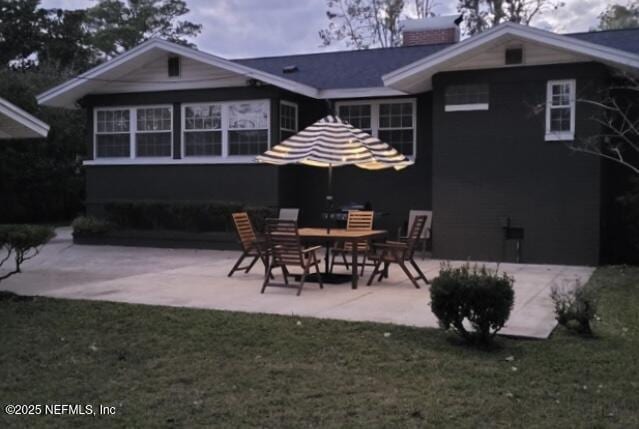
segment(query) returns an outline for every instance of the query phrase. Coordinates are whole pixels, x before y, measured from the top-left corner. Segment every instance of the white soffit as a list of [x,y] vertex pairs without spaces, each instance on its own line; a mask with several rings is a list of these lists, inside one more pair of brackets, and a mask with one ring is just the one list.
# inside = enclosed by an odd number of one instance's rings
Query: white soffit
[[[615,67],[635,69],[639,69],[639,55],[615,49],[542,30],[514,23],[506,23],[451,46],[428,57],[393,71],[383,76],[385,86],[408,93],[415,93],[430,90],[432,86],[432,76],[439,72],[464,69],[464,63],[468,62],[470,68],[482,68],[481,66],[473,67],[469,63],[480,54],[489,51],[495,47],[512,43],[528,43],[532,46],[543,47],[563,52],[568,55],[574,55],[574,61],[589,60],[595,60]],[[553,61],[548,63],[557,63]]]
[[11,103],[4,99],[0,98],[0,139],[40,138],[46,137],[50,127],[45,123]]

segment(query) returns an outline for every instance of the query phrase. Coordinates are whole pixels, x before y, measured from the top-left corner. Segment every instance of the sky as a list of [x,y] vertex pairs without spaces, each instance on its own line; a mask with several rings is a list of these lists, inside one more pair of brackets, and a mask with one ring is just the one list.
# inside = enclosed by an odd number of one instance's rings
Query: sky
[[[318,32],[328,24],[326,16],[326,0],[186,0],[191,11],[187,17],[190,21],[204,25],[202,32],[193,42],[202,50],[227,58],[242,58],[317,52],[340,49],[345,49],[341,46],[322,48]],[[587,31],[596,25],[598,16],[609,3],[624,3],[624,0],[563,0],[565,6],[556,11],[545,14],[533,21],[534,26],[559,32],[574,32]],[[96,0],[41,0],[42,7],[47,8],[61,7],[67,9],[85,8],[94,4]],[[440,15],[455,13],[457,0],[440,0],[436,2],[435,12]]]

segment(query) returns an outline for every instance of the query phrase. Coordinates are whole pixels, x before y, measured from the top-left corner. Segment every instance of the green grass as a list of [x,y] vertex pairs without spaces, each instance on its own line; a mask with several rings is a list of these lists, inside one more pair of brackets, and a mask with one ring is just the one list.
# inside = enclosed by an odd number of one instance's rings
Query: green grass
[[602,320],[595,325],[596,339],[585,339],[558,328],[549,341],[529,341],[499,338],[497,350],[481,351],[464,346],[442,331],[374,324],[92,302],[13,298],[0,300],[0,404],[84,404],[117,406],[116,416],[8,416],[0,409],[0,427],[145,427],[341,427],[528,427],[639,427],[639,268],[600,268],[590,282],[601,289],[600,313]]

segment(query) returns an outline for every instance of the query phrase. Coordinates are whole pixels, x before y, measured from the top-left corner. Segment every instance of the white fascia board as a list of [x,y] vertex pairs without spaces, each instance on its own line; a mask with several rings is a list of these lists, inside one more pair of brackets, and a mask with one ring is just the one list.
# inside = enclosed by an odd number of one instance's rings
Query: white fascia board
[[13,104],[4,99],[0,98],[0,114],[8,117],[12,120],[33,131],[37,136],[46,137],[49,131],[49,125]]
[[409,79],[417,74],[430,70],[440,71],[437,67],[442,64],[504,36],[513,36],[558,48],[568,51],[589,56],[602,61],[618,65],[639,69],[639,55],[616,49],[584,41],[574,38],[531,27],[513,23],[505,23],[474,37],[470,38],[444,49],[433,55],[402,67],[387,74],[382,77],[385,86],[390,87],[398,86],[403,81]]
[[37,96],[38,103],[45,105],[56,105],[53,100],[67,92],[82,86],[90,84],[91,79],[95,79],[153,49],[159,49],[176,54],[248,77],[262,81],[299,94],[318,99],[318,92],[316,88],[264,72],[224,59],[220,57],[180,45],[159,39],[152,39],[80,75]]
[[319,91],[319,98],[324,99],[349,99],[353,98],[376,97],[404,96],[409,94],[402,91],[386,87],[367,87],[363,88],[354,88],[332,89],[324,89]]

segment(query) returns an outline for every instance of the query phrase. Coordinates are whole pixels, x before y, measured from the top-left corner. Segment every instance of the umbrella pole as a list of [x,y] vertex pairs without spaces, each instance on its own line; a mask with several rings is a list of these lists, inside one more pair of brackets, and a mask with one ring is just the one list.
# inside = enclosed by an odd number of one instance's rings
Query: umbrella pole
[[326,199],[327,203],[327,233],[330,233],[331,226],[333,218],[333,206],[332,183],[332,164],[329,164],[328,175],[328,187]]

